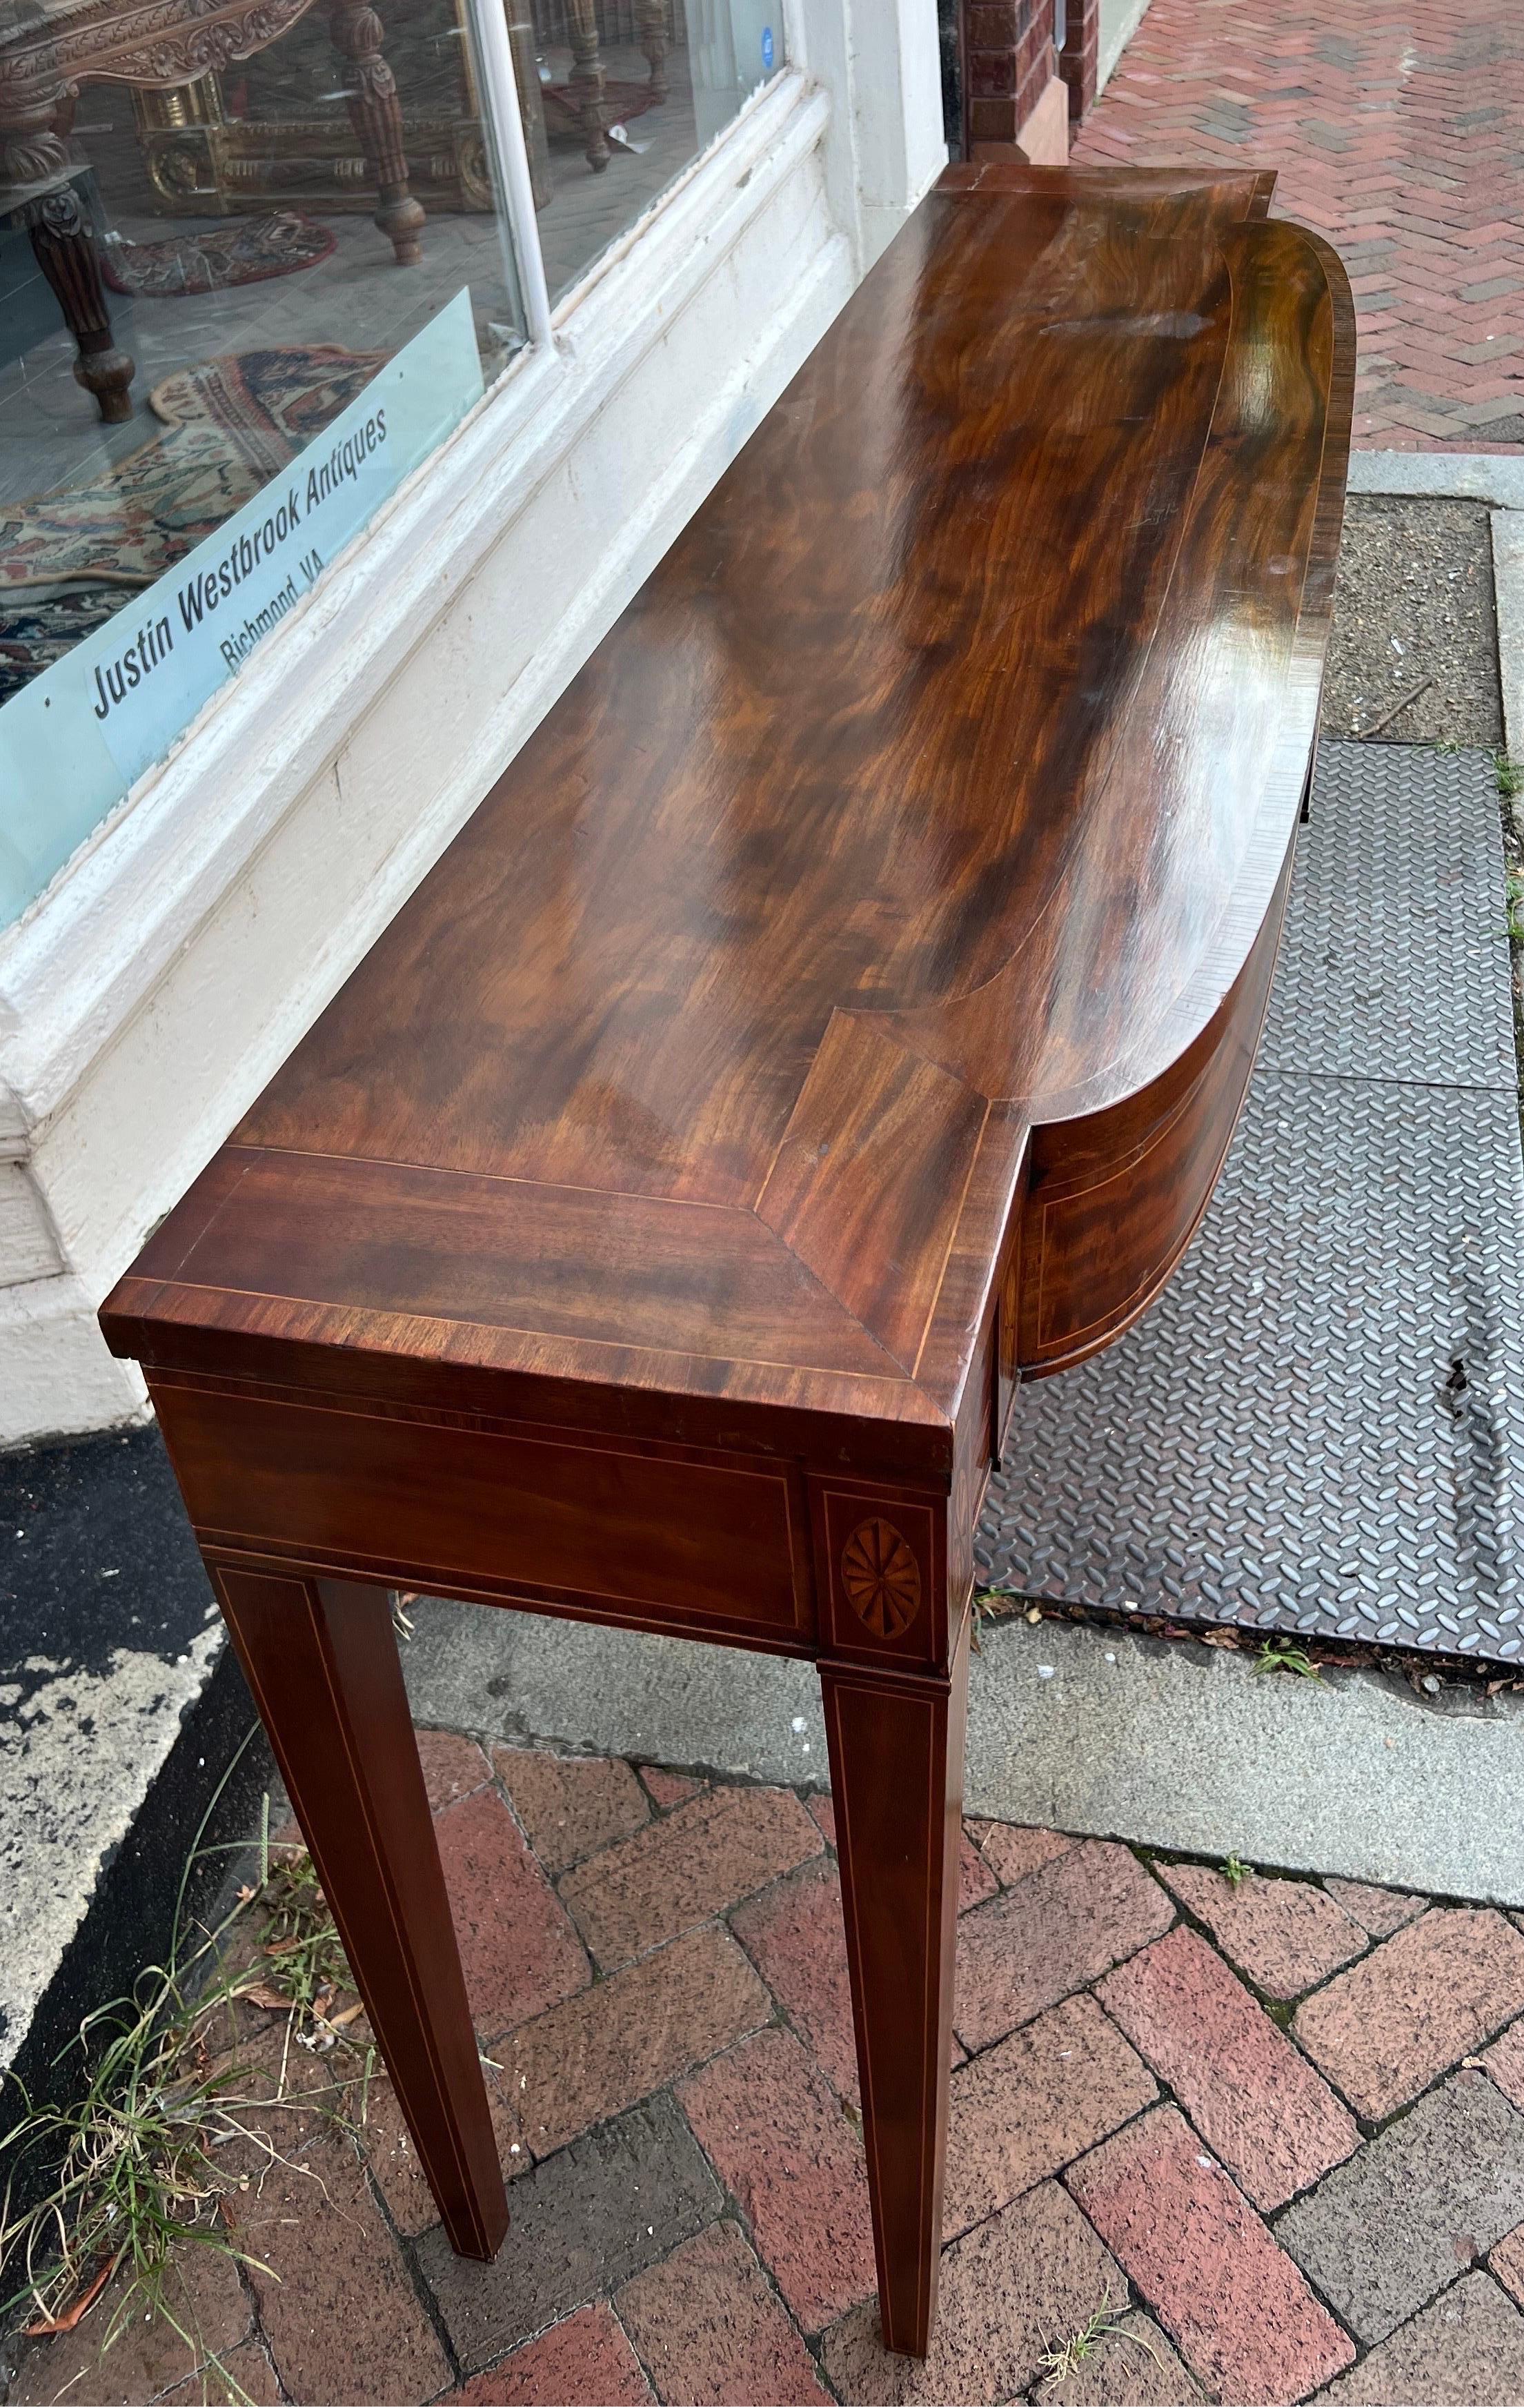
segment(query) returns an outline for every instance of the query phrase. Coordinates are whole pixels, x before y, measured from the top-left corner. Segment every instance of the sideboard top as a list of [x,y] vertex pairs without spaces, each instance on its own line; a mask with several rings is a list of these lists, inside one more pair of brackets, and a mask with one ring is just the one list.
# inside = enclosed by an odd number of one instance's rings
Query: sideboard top
[[611,631],[103,1309],[111,1344],[147,1363],[484,1410],[619,1412],[659,1398],[670,1432],[734,1443],[767,1412],[826,1431],[867,1423],[910,1455],[944,1449],[1032,1125],[1099,1110],[1157,1077],[1204,1027],[1243,966],[1284,864],[1313,740],[1342,501],[1354,351],[1347,287],[1325,245],[1263,212],[1269,182],[960,169],[915,213]]

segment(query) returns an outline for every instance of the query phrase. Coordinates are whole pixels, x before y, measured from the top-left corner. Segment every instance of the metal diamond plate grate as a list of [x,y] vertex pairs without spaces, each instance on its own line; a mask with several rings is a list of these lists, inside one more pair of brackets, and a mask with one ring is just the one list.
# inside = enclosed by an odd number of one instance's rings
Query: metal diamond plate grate
[[[1040,1598],[1517,1659],[1524,1641],[1524,1184],[1511,1048],[1500,1064],[1499,1022],[1509,1007],[1493,781],[1463,756],[1372,757],[1363,747],[1325,747],[1314,819],[1292,908],[1298,916],[1275,996],[1281,1043],[1262,1057],[1217,1194],[1181,1270],[1138,1328],[1092,1364],[1024,1390],[1005,1464],[993,1482],[977,1547],[982,1578]],[[1445,986],[1435,968],[1460,937],[1475,939],[1488,975],[1469,965]],[[1366,830],[1373,816],[1404,872],[1375,880]],[[1327,1076],[1314,1064],[1383,1061],[1385,1076]],[[1444,908],[1427,915],[1416,864],[1426,859]],[[1371,870],[1363,905],[1323,891],[1358,883]],[[1387,1017],[1365,998],[1395,993],[1402,1010]],[[1414,938],[1408,967],[1392,927]]]
[[1311,822],[1301,830],[1282,956],[1259,1058],[1272,1070],[1514,1088],[1516,1075],[1502,899],[1503,871],[1494,763],[1477,750],[1445,755],[1409,746],[1325,742],[1320,747]]

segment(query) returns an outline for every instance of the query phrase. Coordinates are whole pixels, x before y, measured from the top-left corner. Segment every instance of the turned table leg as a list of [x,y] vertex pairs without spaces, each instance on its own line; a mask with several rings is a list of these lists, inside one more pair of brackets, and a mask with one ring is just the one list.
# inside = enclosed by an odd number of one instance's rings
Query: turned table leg
[[223,1614],[276,1756],[451,2243],[463,2256],[490,2259],[508,2227],[506,2197],[444,1883],[385,1593],[352,1584],[262,1573],[214,1564],[210,1568]]
[[606,136],[604,110],[605,72],[601,59],[595,0],[568,0],[568,17],[573,54],[569,83],[578,99],[586,158],[596,173],[606,169],[611,153]]
[[966,1635],[947,1677],[822,1661],[820,1668],[829,1751],[877,2263],[882,2331],[887,2349],[925,2357],[936,2311],[949,2078],[968,1654]]
[[0,183],[24,187],[58,178],[54,187],[26,201],[16,214],[25,225],[37,265],[53,293],[79,351],[73,370],[78,382],[96,398],[102,419],[110,423],[128,422],[133,414],[128,390],[136,370],[132,357],[115,345],[95,250],[93,228],[74,187],[65,179],[68,163],[58,125],[66,98],[61,90],[0,121]]
[[422,258],[421,233],[426,218],[422,206],[410,193],[403,142],[402,116],[394,72],[381,51],[382,21],[368,0],[335,0],[330,14],[330,35],[353,80],[347,105],[351,120],[380,193],[375,222],[392,242],[398,265],[415,264]]
[[669,46],[667,0],[640,0],[638,20],[640,47],[649,64],[649,96],[653,106],[664,102],[669,93],[666,64]]

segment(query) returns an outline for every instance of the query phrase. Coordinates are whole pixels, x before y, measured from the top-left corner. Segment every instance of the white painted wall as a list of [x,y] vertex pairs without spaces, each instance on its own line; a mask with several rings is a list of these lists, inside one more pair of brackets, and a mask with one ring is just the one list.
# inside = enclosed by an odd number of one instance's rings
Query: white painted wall
[[798,0],[788,20],[792,63],[557,313],[555,343],[526,356],[391,504],[0,946],[0,1444],[103,1426],[143,1410],[137,1372],[108,1356],[93,1322],[95,1305],[442,850],[653,566],[943,165],[935,0]]
[[1103,92],[1127,46],[1141,24],[1151,0],[1100,0],[1097,97]]

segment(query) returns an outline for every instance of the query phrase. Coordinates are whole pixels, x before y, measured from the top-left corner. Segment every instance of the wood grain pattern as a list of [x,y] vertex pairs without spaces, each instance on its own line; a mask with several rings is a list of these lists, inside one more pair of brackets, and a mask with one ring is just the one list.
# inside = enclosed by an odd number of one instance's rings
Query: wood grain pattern
[[107,1332],[150,1367],[213,1368],[321,1389],[362,1380],[365,1393],[532,1413],[574,1383],[578,1426],[629,1427],[633,1395],[653,1400],[648,1427],[734,1445],[788,1452],[951,1476],[951,1435],[990,1297],[992,1235],[974,1199],[1014,1198],[1031,1126],[1102,1111],[1156,1080],[1209,1025],[1247,959],[1285,864],[1315,721],[1349,405],[1348,302],[1336,264],[1300,230],[1172,197],[1173,232],[1154,233],[1150,201],[1066,176],[938,193],[916,214],[572,686],[108,1304]]
[[[1109,1343],[1167,1279],[1208,1198],[1244,1090],[1263,1009],[1314,736],[1340,524],[1353,372],[1352,313],[1341,269],[1316,238],[1266,217],[1269,179],[999,168],[956,171],[912,220],[579,677],[103,1308],[110,1344],[143,1361],[180,1483],[347,1933],[457,2246],[501,2229],[470,2082],[435,2080],[406,1947],[379,1939],[375,1899],[401,1868],[440,1958],[453,1957],[426,1879],[426,1800],[410,1775],[380,1821],[369,1765],[398,1709],[333,1689],[336,1641],[385,1583],[817,1658],[827,1700],[884,2334],[924,2352],[935,2304],[973,1526],[1017,1383]],[[336,1790],[322,1767],[341,1735],[352,1765]]]

